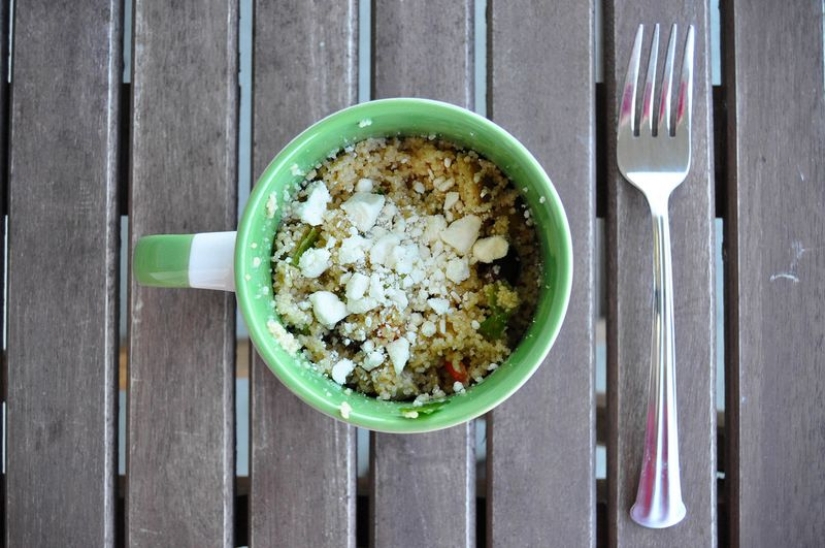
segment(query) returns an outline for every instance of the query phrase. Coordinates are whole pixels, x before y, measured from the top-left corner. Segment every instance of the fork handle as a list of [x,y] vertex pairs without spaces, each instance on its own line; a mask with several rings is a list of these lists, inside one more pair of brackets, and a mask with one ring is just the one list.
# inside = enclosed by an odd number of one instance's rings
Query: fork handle
[[636,500],[631,510],[631,518],[640,525],[651,528],[664,528],[677,524],[686,516],[686,509],[682,499],[679,456],[676,396],[672,280],[669,221],[666,197],[663,205],[650,203],[653,214],[654,257],[654,300],[650,379],[644,454]]

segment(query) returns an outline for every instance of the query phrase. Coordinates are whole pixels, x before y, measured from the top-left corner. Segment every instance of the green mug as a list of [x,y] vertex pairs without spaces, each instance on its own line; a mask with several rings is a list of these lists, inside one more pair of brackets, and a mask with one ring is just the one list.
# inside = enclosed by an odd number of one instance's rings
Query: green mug
[[[312,125],[288,144],[265,169],[249,198],[236,232],[143,236],[134,249],[133,268],[136,281],[143,286],[203,288],[234,291],[255,348],[278,379],[302,400],[327,415],[367,429],[393,433],[417,433],[450,427],[483,415],[513,395],[527,381],[546,358],[560,330],[569,301],[572,278],[572,245],[568,220],[556,190],[540,164],[516,138],[489,120],[457,106],[425,99],[401,98],[366,102],[339,111]],[[283,348],[270,331],[278,320],[272,289],[271,253],[280,215],[267,207],[270,200],[303,180],[303,175],[338,150],[368,138],[397,136],[434,135],[476,152],[496,164],[516,186],[531,211],[541,248],[542,278],[533,320],[518,346],[502,364],[482,382],[419,413],[407,402],[380,400],[346,388],[304,363],[302,356]]]

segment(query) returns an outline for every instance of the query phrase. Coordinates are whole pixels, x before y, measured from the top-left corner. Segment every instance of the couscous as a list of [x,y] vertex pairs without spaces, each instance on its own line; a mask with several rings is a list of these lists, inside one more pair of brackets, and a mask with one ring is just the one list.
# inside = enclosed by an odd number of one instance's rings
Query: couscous
[[461,392],[481,381],[504,361],[528,328],[535,304],[540,270],[538,244],[531,217],[518,192],[496,166],[479,155],[431,136],[365,140],[345,149],[311,171],[290,201],[281,206],[281,222],[273,244],[272,265],[276,311],[283,326],[273,321],[272,332],[336,383],[381,399],[423,402]]

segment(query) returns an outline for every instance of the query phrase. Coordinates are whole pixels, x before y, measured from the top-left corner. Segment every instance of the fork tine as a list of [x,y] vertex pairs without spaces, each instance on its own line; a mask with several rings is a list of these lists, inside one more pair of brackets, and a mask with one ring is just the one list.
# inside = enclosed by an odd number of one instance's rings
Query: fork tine
[[659,30],[659,24],[655,24],[654,29],[653,36],[651,44],[649,60],[643,96],[640,124],[640,130],[645,129],[652,132],[653,122],[654,96],[656,73],[658,58]]
[[644,25],[639,24],[629,62],[625,81],[622,93],[622,98],[619,116],[619,131],[628,131],[632,135],[636,133],[636,122],[635,118],[636,102],[636,89],[638,78]]
[[673,23],[671,30],[669,39],[663,76],[662,87],[658,120],[658,135],[670,135],[674,132],[671,124],[672,98],[673,69],[675,54],[675,49],[677,38],[677,25]]
[[678,128],[685,124],[688,132],[690,131],[692,106],[693,84],[694,39],[694,28],[692,24],[688,30],[683,59],[682,64],[682,73],[679,92],[679,97],[677,105],[676,126]]

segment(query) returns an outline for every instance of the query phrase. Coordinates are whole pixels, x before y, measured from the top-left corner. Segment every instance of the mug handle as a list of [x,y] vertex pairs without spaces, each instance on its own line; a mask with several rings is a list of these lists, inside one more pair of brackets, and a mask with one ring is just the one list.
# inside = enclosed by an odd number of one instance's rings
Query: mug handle
[[140,285],[149,287],[214,289],[235,292],[234,269],[234,251],[236,236],[236,231],[190,234],[169,234],[144,236],[139,239],[134,249],[132,270],[136,281]]

